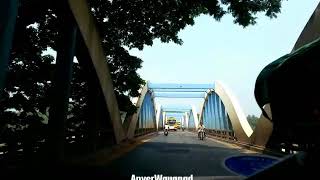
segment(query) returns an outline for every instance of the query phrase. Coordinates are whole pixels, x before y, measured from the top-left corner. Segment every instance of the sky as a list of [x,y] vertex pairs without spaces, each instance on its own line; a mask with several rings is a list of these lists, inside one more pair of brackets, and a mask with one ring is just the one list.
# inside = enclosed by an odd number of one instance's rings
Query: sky
[[[246,115],[252,114],[260,117],[261,112],[254,98],[254,87],[256,78],[262,69],[268,64],[291,51],[300,34],[320,0],[290,0],[288,1],[283,1],[281,12],[276,19],[270,19],[262,14],[258,14],[257,24],[245,28],[233,23],[233,18],[229,15],[224,16],[218,23],[211,17],[203,15],[196,18],[194,26],[188,26],[183,30],[179,32],[179,36],[184,42],[182,46],[172,43],[162,43],[158,40],[154,40],[153,46],[147,46],[141,51],[134,49],[130,50],[130,54],[140,57],[143,61],[142,68],[137,71],[143,79],[155,83],[212,83],[217,80],[220,81],[233,92]],[[156,99],[156,103],[169,104],[189,104],[196,103],[198,110],[202,101],[193,99],[189,100],[177,99]]]

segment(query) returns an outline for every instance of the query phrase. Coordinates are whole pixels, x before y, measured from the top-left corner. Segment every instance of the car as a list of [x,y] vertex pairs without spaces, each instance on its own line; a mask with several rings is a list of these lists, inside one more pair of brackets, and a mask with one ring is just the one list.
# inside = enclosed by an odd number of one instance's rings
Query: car
[[173,125],[169,125],[169,130],[173,130],[176,131],[177,130],[175,126]]

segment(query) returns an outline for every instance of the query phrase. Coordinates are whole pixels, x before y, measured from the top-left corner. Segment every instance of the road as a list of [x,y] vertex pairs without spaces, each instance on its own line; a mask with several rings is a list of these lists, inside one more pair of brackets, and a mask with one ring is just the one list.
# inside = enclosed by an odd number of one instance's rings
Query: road
[[166,176],[190,176],[191,174],[196,177],[199,176],[207,177],[218,176],[239,176],[226,168],[224,164],[225,159],[232,156],[250,154],[255,154],[255,153],[233,145],[207,138],[203,141],[200,141],[197,137],[195,133],[178,131],[175,132],[169,132],[169,136],[165,136],[160,132],[155,136],[149,139],[144,144],[140,145],[130,152],[115,160],[108,166],[108,169],[123,176],[130,176],[134,174],[137,176],[152,176],[156,174],[162,174]]

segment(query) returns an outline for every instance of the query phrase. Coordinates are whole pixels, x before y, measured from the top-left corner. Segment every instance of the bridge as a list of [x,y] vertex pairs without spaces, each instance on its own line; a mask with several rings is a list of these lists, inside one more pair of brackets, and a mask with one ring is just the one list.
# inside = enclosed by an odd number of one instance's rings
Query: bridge
[[[284,154],[263,154],[261,149],[256,145],[257,137],[252,138],[253,131],[233,94],[220,82],[215,82],[211,84],[159,84],[148,82],[141,91],[141,95],[136,104],[138,108],[137,112],[132,116],[128,130],[127,139],[141,138],[144,143],[129,153],[108,165],[108,169],[118,173],[117,175],[127,177],[133,174],[137,174],[147,176],[151,176],[158,173],[173,176],[177,174],[186,176],[192,174],[195,176],[199,176],[211,178],[225,177],[234,178],[239,178],[247,176],[254,172],[252,168],[257,169],[263,167],[252,166],[242,172],[234,172],[231,170],[236,170],[232,163],[228,164],[229,167],[220,163],[230,158],[230,163],[235,158],[251,158],[252,161],[246,163],[262,163],[257,160],[270,160],[270,162],[276,162]],[[203,100],[201,111],[197,112],[195,103],[188,106],[182,104],[173,107],[169,105],[156,103],[159,98],[173,99],[180,98],[189,99],[194,98]],[[187,131],[170,131],[168,136],[162,135],[166,117],[175,115],[181,119]],[[208,138],[204,141],[200,141],[197,136],[197,131],[200,121],[205,125]],[[271,165],[266,162],[265,166]]]
[[[155,130],[163,129],[164,121],[166,113],[173,112],[185,113],[186,124],[186,128],[192,130],[197,129],[200,122],[204,123],[208,130],[212,135],[229,137],[231,139],[236,139],[242,142],[252,143],[256,140],[250,140],[250,137],[253,131],[233,94],[220,83],[222,82],[217,82],[210,84],[159,84],[147,83],[143,89],[137,103],[138,111],[132,117],[128,131],[128,137],[129,139],[133,137],[139,129],[152,128],[157,129]],[[190,105],[190,109],[172,109],[160,104],[156,108],[155,99],[157,98],[196,98],[204,100],[201,111],[197,112],[195,105]]]
[[[250,126],[235,95],[222,82],[214,81],[209,84],[159,84],[148,82],[141,89],[141,94],[136,104],[137,110],[122,121],[109,68],[103,50],[97,27],[88,5],[85,0],[69,0],[62,3],[58,12],[65,18],[60,35],[55,68],[48,120],[48,138],[32,142],[24,140],[12,144],[6,143],[1,144],[1,159],[10,159],[1,164],[1,168],[6,168],[6,173],[11,176],[20,175],[16,172],[27,170],[32,176],[35,168],[45,168],[44,172],[50,172],[53,165],[57,173],[61,170],[74,175],[103,176],[113,175],[118,177],[131,178],[133,174],[137,176],[152,176],[156,174],[171,176],[192,176],[205,179],[216,178],[235,179],[273,177],[278,177],[280,172],[289,176],[310,174],[314,173],[314,164],[319,157],[317,152],[319,135],[317,135],[319,122],[312,118],[318,115],[319,89],[315,83],[318,79],[317,73],[320,43],[319,39],[320,7],[319,4],[297,41],[292,52],[267,66],[256,79],[255,95],[262,112],[255,130]],[[88,113],[91,117],[85,121],[89,128],[80,135],[66,133],[68,129],[66,124],[73,69],[74,57],[78,60],[80,65],[86,72],[88,84]],[[18,0],[5,0],[0,2],[1,21],[3,25],[0,29],[0,97],[3,97],[7,72],[14,35],[18,6]],[[169,132],[168,136],[163,136],[163,129],[166,117],[175,112],[183,121],[186,131]],[[201,99],[203,103],[199,111],[194,104],[186,104],[181,108],[155,103],[160,98]],[[296,85],[296,80],[309,79],[300,90],[306,98],[292,100],[296,93],[291,91]],[[200,122],[207,128],[205,141],[200,141],[197,137],[197,129]],[[37,149],[45,143],[44,152],[37,153]],[[299,76],[295,76],[302,67],[304,71]],[[21,153],[29,159],[19,159]],[[306,63],[303,58],[310,58],[310,64]],[[295,102],[304,106],[294,106]],[[11,163],[17,163],[13,169]],[[311,108],[313,115],[308,114]]]

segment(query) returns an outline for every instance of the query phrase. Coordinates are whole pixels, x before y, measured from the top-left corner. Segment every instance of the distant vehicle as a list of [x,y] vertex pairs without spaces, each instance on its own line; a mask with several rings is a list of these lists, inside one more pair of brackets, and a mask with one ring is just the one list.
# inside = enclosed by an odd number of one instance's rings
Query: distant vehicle
[[167,136],[168,136],[168,130],[166,128],[164,131],[164,135]]
[[176,131],[177,130],[175,126],[173,125],[169,125],[169,130],[173,130]]
[[175,127],[176,125],[176,129],[180,129],[181,127],[181,122],[177,121]]
[[171,118],[168,118],[167,122],[169,126],[169,130],[173,130],[176,131],[177,129],[176,122],[177,122],[175,118],[173,117],[169,117]]
[[198,134],[198,136],[200,140],[204,140],[205,135],[204,134],[204,129],[201,129]]

